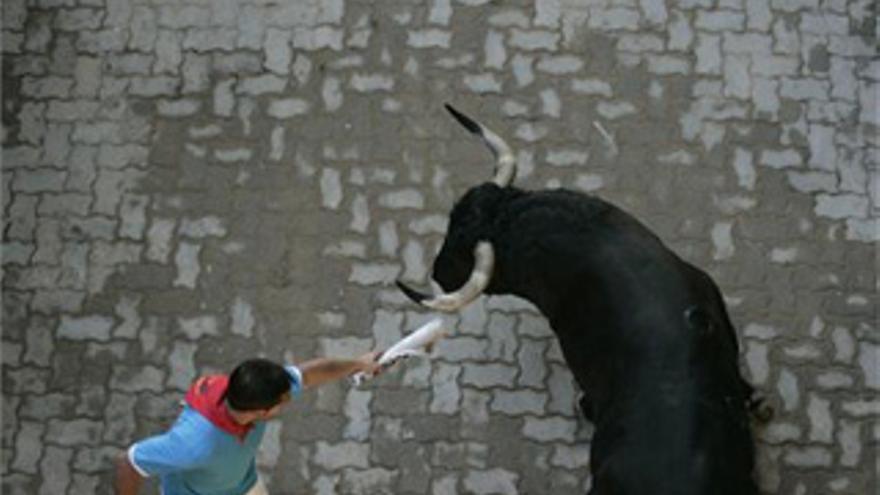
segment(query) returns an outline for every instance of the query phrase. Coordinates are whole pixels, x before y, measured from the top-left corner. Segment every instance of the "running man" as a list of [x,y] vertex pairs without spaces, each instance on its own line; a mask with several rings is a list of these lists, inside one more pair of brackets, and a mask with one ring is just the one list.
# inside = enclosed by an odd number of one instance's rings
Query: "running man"
[[159,476],[163,495],[267,495],[266,489],[257,476],[255,458],[266,427],[266,421],[277,416],[285,404],[304,389],[335,381],[358,372],[373,374],[381,371],[376,361],[379,353],[372,352],[351,360],[324,358],[313,359],[298,366],[284,366],[265,359],[249,359],[239,364],[230,375],[212,375],[198,378],[186,394],[184,408],[171,428],[164,433],[136,442],[117,460],[116,495],[137,495],[146,477]]

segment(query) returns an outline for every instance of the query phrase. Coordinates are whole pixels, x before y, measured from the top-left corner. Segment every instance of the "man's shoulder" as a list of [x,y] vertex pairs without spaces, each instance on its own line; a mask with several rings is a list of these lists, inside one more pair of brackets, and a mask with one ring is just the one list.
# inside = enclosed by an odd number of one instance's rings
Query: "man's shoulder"
[[223,432],[218,428],[206,417],[198,411],[186,404],[169,432],[183,442],[194,440],[202,443],[206,437],[218,435]]
[[129,457],[132,463],[144,475],[160,475],[172,471],[204,465],[210,463],[219,447],[212,425],[195,411],[188,407],[184,407],[171,427],[163,433],[135,442],[129,451]]

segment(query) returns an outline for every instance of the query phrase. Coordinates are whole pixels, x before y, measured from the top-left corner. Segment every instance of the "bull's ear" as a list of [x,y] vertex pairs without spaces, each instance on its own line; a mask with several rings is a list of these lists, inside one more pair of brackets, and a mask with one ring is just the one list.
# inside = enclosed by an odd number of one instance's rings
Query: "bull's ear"
[[[486,229],[491,227],[495,222],[500,214],[506,207],[510,200],[516,196],[510,188],[503,188],[493,183],[485,183],[469,191],[470,196],[469,207],[471,218],[470,220],[480,227],[473,232],[481,237],[485,237],[489,233]],[[481,239],[489,241],[492,239]]]

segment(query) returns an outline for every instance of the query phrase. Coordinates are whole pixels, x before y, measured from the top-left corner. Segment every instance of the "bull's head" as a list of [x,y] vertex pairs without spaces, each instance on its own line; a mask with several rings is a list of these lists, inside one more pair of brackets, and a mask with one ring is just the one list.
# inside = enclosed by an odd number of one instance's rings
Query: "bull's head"
[[482,139],[496,157],[496,167],[494,176],[490,182],[473,188],[458,201],[451,214],[448,231],[442,247],[434,263],[433,276],[445,293],[433,296],[421,293],[398,281],[398,285],[405,294],[414,301],[432,309],[451,312],[459,310],[482,294],[491,285],[495,264],[495,250],[491,241],[497,209],[503,198],[508,195],[509,187],[516,175],[516,164],[513,152],[504,140],[489,129],[459,112],[447,104],[446,109],[468,130]]

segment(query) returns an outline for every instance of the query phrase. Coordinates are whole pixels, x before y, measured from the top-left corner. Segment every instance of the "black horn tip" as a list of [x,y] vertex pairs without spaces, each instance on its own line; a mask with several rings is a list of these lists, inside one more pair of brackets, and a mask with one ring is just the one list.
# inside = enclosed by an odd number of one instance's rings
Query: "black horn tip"
[[419,292],[409,287],[399,280],[395,282],[398,288],[410,299],[414,302],[421,305],[423,301],[429,298],[429,296],[425,294]]
[[480,125],[476,122],[467,116],[463,114],[447,103],[443,106],[455,117],[458,122],[471,132],[475,134],[481,134],[482,132]]

